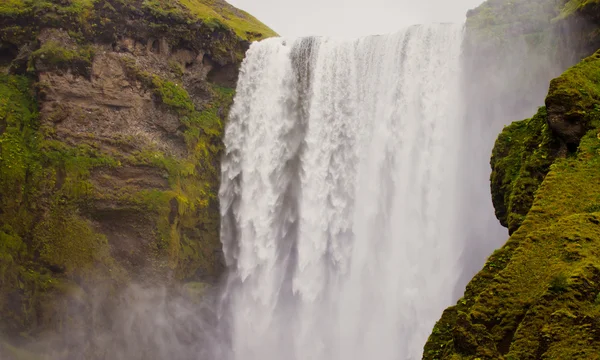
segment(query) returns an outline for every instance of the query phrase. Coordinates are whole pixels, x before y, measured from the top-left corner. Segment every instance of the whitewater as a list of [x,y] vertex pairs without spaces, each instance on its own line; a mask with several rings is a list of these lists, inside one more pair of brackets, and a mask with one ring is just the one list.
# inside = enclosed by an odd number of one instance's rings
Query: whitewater
[[243,63],[234,103],[226,129],[220,193],[223,247],[230,273],[224,290],[221,314],[229,339],[227,358],[238,360],[356,360],[360,359],[409,360],[421,358],[425,342],[444,309],[455,302],[465,248],[461,206],[470,191],[459,183],[465,171],[465,108],[461,88],[460,64],[463,25],[417,25],[394,34],[350,40],[322,38],[287,39],[275,38],[252,44]]

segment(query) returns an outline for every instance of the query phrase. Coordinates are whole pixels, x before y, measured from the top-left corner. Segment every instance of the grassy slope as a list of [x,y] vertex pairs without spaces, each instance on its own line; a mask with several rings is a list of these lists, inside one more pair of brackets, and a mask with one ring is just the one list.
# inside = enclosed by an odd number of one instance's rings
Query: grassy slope
[[494,152],[497,157],[495,171],[504,166],[507,179],[509,198],[514,197],[515,190],[523,190],[516,184],[527,179],[533,188],[519,194],[521,198],[535,196],[525,218],[504,247],[495,252],[489,259],[484,268],[468,285],[464,298],[455,306],[446,310],[434,330],[425,348],[424,359],[600,359],[600,250],[600,131],[600,53],[583,61],[552,82],[546,105],[552,106],[556,98],[561,98],[565,113],[575,108],[584,111],[587,131],[576,152],[556,158],[538,189],[539,179],[522,169],[548,166],[545,162],[536,163],[537,154],[547,154],[544,149],[548,149],[547,125],[534,125],[546,116],[544,108],[532,119],[510,125],[499,138]]
[[275,32],[246,12],[239,10],[222,0],[179,0],[181,4],[185,6],[193,14],[206,21],[216,21],[222,23],[231,28],[241,37],[249,40],[277,36]]
[[[252,41],[277,36],[275,32],[251,15],[232,6],[223,0],[115,0],[125,9],[131,10],[148,9],[156,16],[166,19],[176,17],[189,23],[200,21],[211,27],[217,27],[233,31],[240,39]],[[7,0],[0,3],[0,18],[13,19],[26,16],[32,16],[40,23],[65,26],[69,28],[88,28],[97,26],[89,23],[99,9],[106,10],[114,7],[106,0],[68,0],[64,1],[50,0]],[[20,28],[15,28],[16,34],[12,34],[10,25],[5,31],[9,32],[13,37],[25,36],[29,34],[19,34]]]
[[178,15],[189,13],[194,17],[214,26],[218,26],[230,28],[241,38],[247,40],[258,40],[269,37],[277,36],[276,33],[247,12],[237,9],[223,0],[144,0],[143,5],[160,13],[168,13]]

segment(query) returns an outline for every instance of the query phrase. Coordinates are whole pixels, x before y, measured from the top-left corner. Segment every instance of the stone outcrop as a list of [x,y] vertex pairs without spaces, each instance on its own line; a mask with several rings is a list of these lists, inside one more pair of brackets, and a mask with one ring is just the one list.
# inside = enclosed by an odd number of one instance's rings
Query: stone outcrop
[[[508,223],[513,233],[506,244],[489,258],[485,266],[468,285],[464,295],[457,305],[446,310],[434,330],[425,348],[424,359],[591,359],[599,353],[598,343],[600,308],[600,260],[596,251],[600,245],[600,185],[600,174],[597,170],[600,159],[600,118],[597,75],[600,69],[600,53],[596,53],[570,69],[553,81],[546,102],[548,110],[542,107],[532,119],[520,121],[506,127],[496,142],[493,158],[492,189],[499,199],[495,204],[503,204],[501,214],[508,214]],[[576,131],[570,131],[567,125],[556,126],[556,122],[570,122],[569,112],[578,112]],[[556,94],[578,92],[577,96],[562,97]],[[516,210],[522,221],[510,221]],[[560,97],[560,108],[555,104]]]
[[14,0],[0,6],[0,194],[0,334],[14,345],[77,323],[84,324],[103,310],[97,310],[99,291],[111,306],[110,296],[129,283],[197,289],[196,283],[216,283],[224,268],[219,237],[218,187],[222,129],[233,97],[238,68],[250,41],[275,34],[249,15],[220,0],[212,3],[210,18],[203,3],[171,1],[71,0],[36,2]]
[[[600,223],[599,219],[600,179],[598,171],[600,142],[600,77],[600,52],[585,58],[551,81],[544,104],[532,118],[515,122],[503,129],[496,141],[492,155],[491,193],[497,217],[511,235],[506,244],[491,255],[484,267],[470,282],[458,303],[445,311],[433,330],[424,350],[424,359],[594,359],[600,351],[598,344],[600,309],[600,260],[597,253],[600,243]],[[488,1],[483,9],[473,12],[471,16],[519,7],[522,11],[505,13],[504,22],[519,25],[504,27],[500,23],[484,24],[472,31],[493,31],[501,28],[528,29],[526,9],[551,5],[550,22],[531,22],[540,37],[547,38],[559,61],[569,61],[599,47],[597,36],[598,23],[589,10],[597,6],[595,1],[546,2],[542,1],[520,2]],[[530,89],[526,86],[513,88],[514,95],[498,96],[499,104],[518,96],[529,96],[522,91]]]

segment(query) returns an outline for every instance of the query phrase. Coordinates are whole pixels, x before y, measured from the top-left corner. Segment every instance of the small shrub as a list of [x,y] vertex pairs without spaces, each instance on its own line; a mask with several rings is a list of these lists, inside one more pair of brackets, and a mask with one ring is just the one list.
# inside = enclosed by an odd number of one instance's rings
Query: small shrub
[[550,282],[550,290],[553,292],[557,293],[561,293],[566,291],[568,287],[568,276],[563,273],[561,273],[554,276]]

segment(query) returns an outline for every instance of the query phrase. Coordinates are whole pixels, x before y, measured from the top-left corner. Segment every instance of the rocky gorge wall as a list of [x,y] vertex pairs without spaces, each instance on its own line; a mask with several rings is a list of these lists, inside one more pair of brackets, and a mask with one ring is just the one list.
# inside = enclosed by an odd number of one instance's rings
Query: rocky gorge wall
[[[99,314],[119,306],[116,294],[130,282],[157,287],[182,285],[184,295],[193,297],[215,282],[224,269],[219,232],[218,189],[222,131],[233,97],[238,68],[250,41],[276,34],[252,17],[222,1],[188,0],[184,1],[60,0],[53,1],[11,0],[0,3],[0,318],[0,333],[7,342],[0,344],[1,358],[17,358],[14,346],[65,328],[93,328],[105,326]],[[86,356],[93,359],[96,349],[87,349]]]

